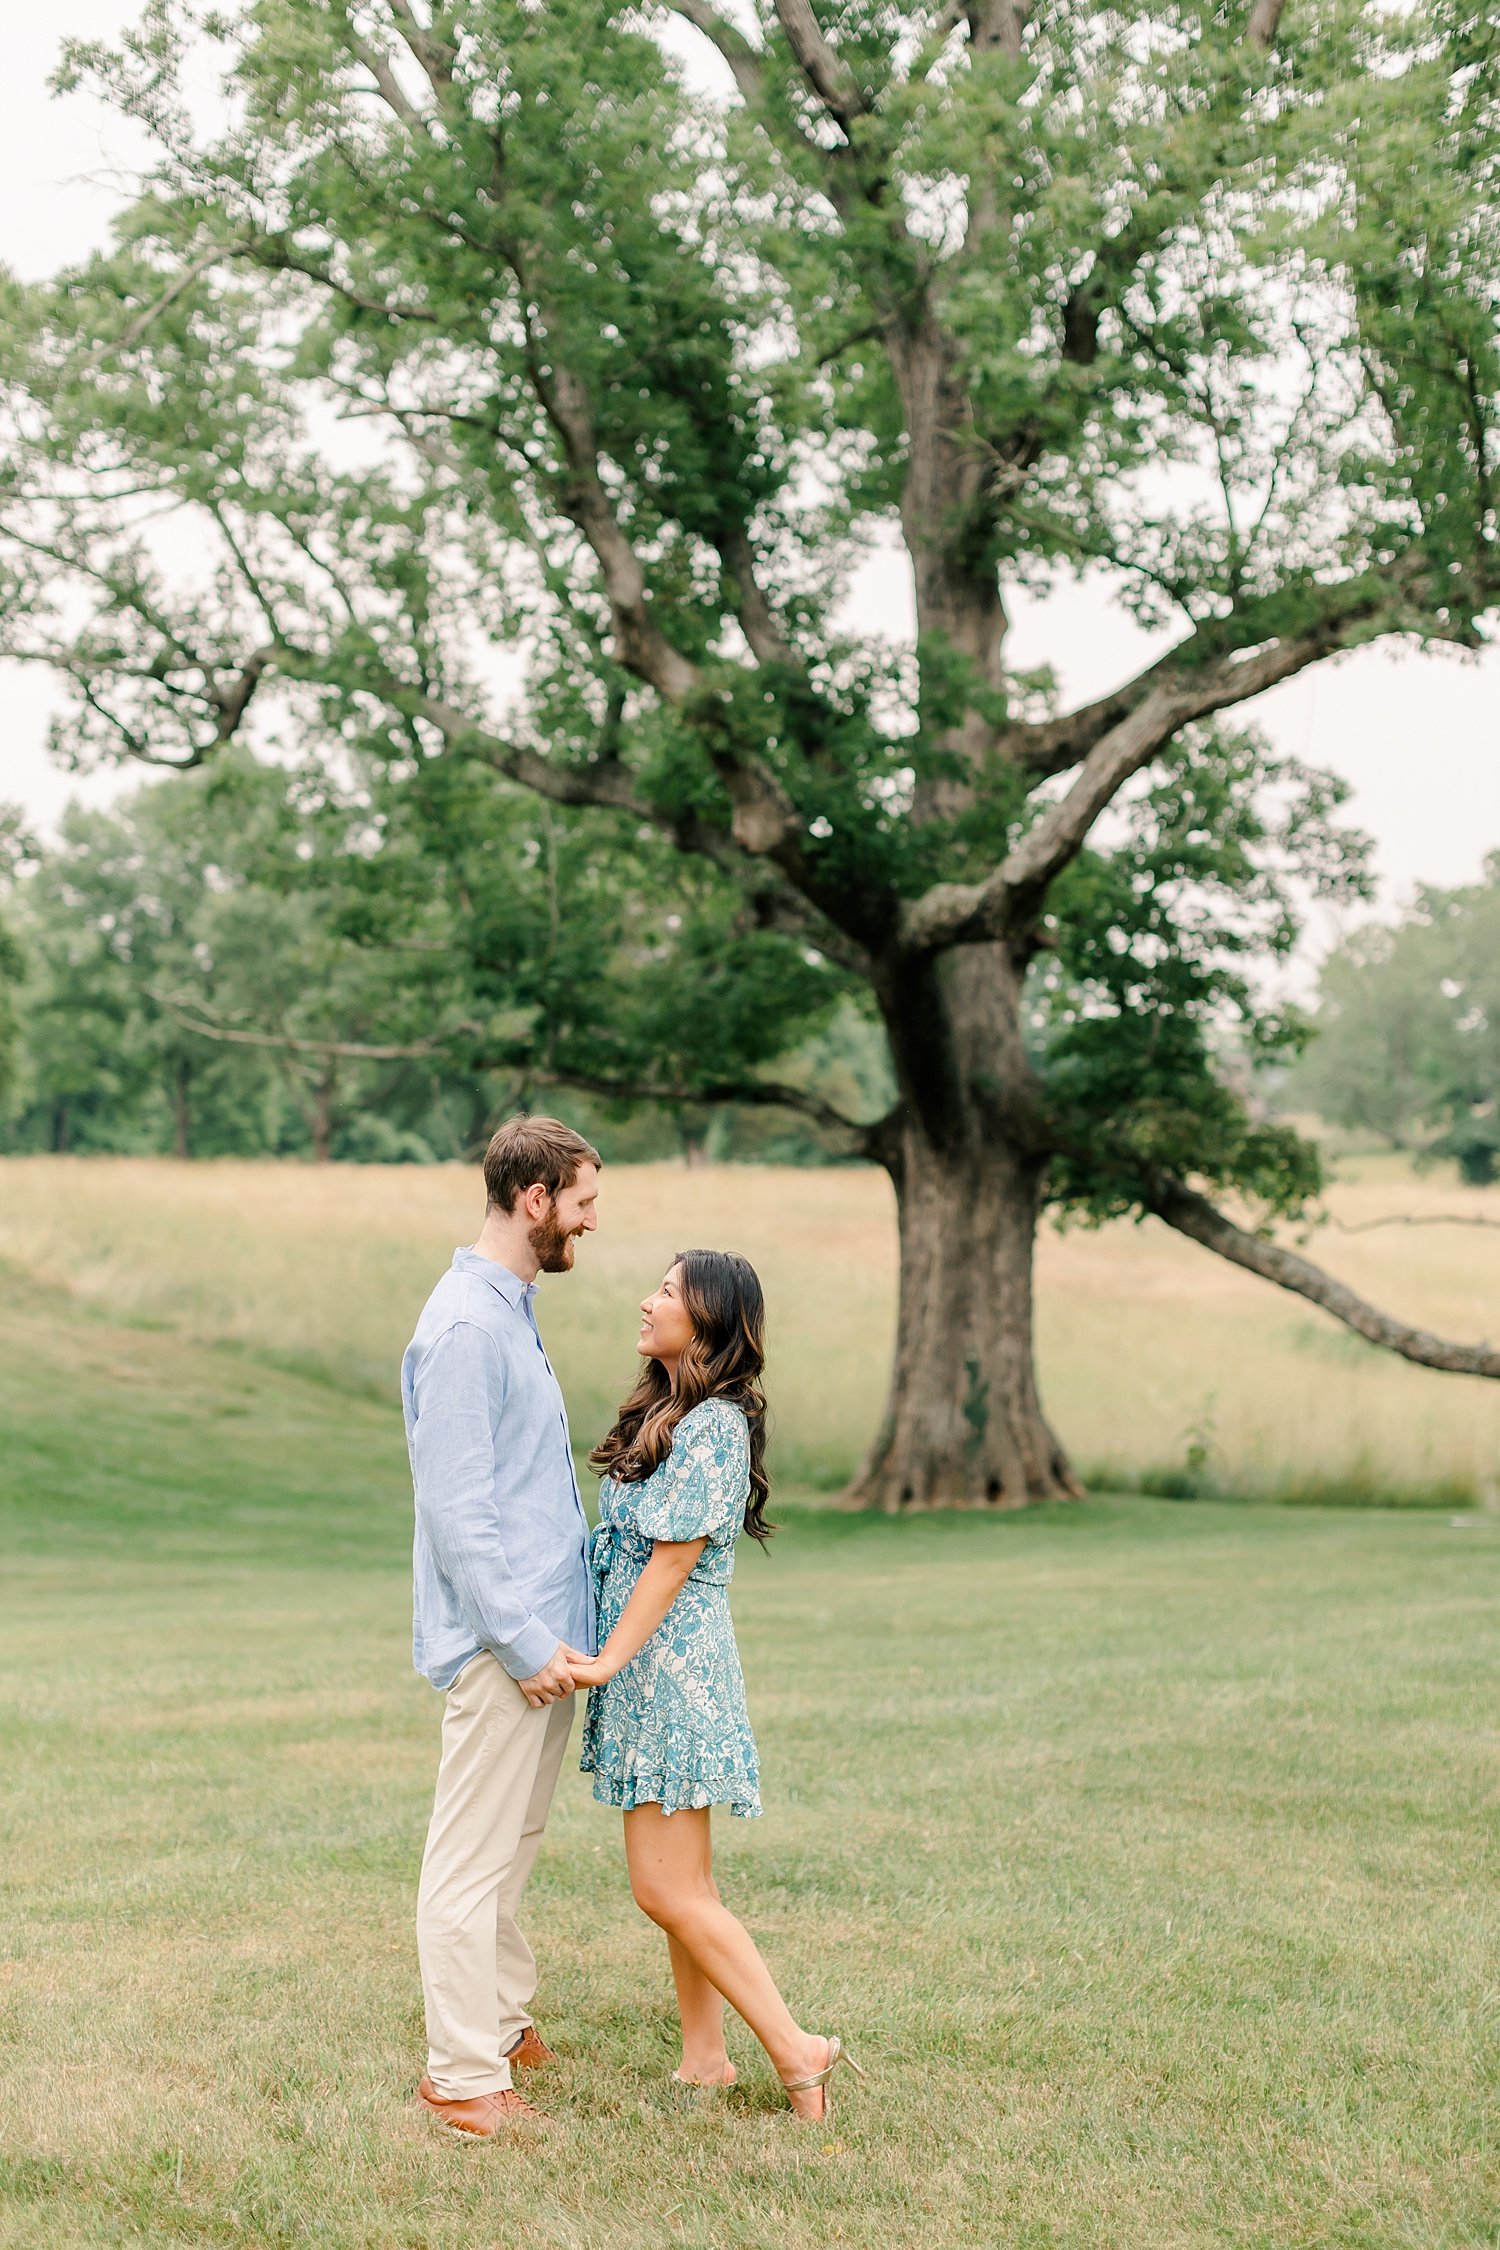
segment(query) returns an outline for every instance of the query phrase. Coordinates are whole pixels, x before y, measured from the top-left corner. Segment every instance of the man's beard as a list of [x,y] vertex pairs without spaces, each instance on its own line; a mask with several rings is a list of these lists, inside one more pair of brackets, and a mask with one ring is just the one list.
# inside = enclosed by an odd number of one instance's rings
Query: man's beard
[[566,1231],[559,1221],[554,1202],[543,1217],[529,1230],[528,1241],[540,1271],[555,1273],[571,1270],[574,1260],[574,1241],[576,1230]]

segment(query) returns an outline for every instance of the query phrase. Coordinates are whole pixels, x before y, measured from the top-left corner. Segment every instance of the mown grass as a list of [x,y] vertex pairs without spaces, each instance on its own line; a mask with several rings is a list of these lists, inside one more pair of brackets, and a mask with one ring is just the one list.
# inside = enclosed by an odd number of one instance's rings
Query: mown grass
[[223,1350],[87,1318],[54,1296],[12,1288],[0,1310],[4,1574],[0,1590],[0,2240],[11,2250],[323,2245],[340,2250],[800,2250],[845,2243],[871,2250],[1301,2250],[1493,2250],[1500,2217],[1493,1519],[1100,1501],[1020,1516],[889,1521],[791,1505],[771,1555],[744,1558],[734,1596],[765,1769],[768,1818],[721,1829],[721,1877],[808,2020],[843,2031],[874,2075],[822,2132],[791,2128],[750,2040],[734,2036],[743,2087],[716,2112],[680,2115],[666,2097],[672,2030],[660,1944],[628,1902],[614,1821],[567,1772],[533,1887],[532,1930],[546,1971],[537,2011],[564,2064],[546,2097],[558,2130],[538,2149],[464,2148],[433,2135],[408,2104],[422,2054],[410,1910],[436,1752],[437,1699],[408,1671],[405,1465],[390,1409]]
[[[1373,1348],[1308,1305],[1233,1268],[1153,1222],[1042,1235],[1039,1264],[1039,1349],[1044,1399],[1075,1460],[1097,1485],[1309,1501],[1500,1505],[1500,1386],[1420,1370]],[[373,1399],[388,1399],[414,1311],[456,1243],[472,1240],[479,1219],[473,1170],[32,1159],[0,1161],[0,1260],[105,1312],[218,1343]],[[541,1315],[582,1445],[605,1426],[633,1368],[634,1304],[679,1247],[695,1240],[744,1249],[761,1268],[769,1297],[777,1455],[783,1477],[831,1491],[851,1475],[879,1419],[894,1329],[896,1264],[892,1202],[886,1179],[873,1171],[606,1166],[600,1228],[570,1278],[545,1283]],[[1421,1226],[1319,1235],[1313,1253],[1377,1302],[1443,1334],[1472,1339],[1496,1333],[1500,1254],[1490,1230]],[[1349,1162],[1328,1204],[1349,1225],[1383,1214],[1500,1216],[1500,1200],[1384,1157]]]

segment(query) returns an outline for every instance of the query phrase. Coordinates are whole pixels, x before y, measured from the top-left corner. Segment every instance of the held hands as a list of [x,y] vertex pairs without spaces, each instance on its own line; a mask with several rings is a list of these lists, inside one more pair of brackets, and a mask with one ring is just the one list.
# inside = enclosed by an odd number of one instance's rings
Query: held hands
[[613,1676],[618,1667],[602,1655],[595,1657],[570,1657],[569,1668],[575,1687],[596,1687],[605,1685]]
[[561,1641],[548,1663],[537,1672],[516,1682],[529,1705],[540,1709],[573,1693],[576,1666],[590,1661]]
[[576,1687],[602,1686],[614,1673],[618,1666],[602,1657],[590,1657],[560,1642],[548,1664],[536,1673],[516,1683],[528,1702],[533,1708],[541,1708],[572,1693]]

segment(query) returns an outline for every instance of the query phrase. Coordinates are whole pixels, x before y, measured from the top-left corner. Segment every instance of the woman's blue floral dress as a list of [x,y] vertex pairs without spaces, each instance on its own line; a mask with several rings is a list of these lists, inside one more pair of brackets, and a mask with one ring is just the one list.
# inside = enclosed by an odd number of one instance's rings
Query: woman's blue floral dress
[[677,1424],[670,1454],[650,1478],[631,1485],[604,1479],[591,1549],[601,1645],[616,1624],[657,1540],[708,1542],[663,1623],[635,1658],[602,1687],[589,1690],[580,1768],[594,1774],[594,1797],[621,1808],[658,1803],[665,1812],[724,1804],[742,1818],[759,1815],[758,1765],[729,1607],[728,1589],[749,1490],[748,1431],[743,1413],[730,1402],[713,1397],[695,1407]]

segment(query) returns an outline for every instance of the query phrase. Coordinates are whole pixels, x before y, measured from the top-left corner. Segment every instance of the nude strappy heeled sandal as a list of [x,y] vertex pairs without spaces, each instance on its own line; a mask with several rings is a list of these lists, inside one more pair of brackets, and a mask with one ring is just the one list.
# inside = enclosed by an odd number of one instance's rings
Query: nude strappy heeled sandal
[[[862,2082],[868,2074],[844,2048],[841,2039],[835,2036],[828,2039],[828,2060],[820,2071],[793,2081],[782,2081],[784,2090],[789,2093],[808,2091],[821,2087],[825,2090],[823,2108],[816,2117],[800,2120],[809,2123],[821,2123],[831,2115],[831,2097],[829,2083],[840,2063],[846,2064]],[[801,2117],[801,2113],[794,2111],[794,2115]]]

